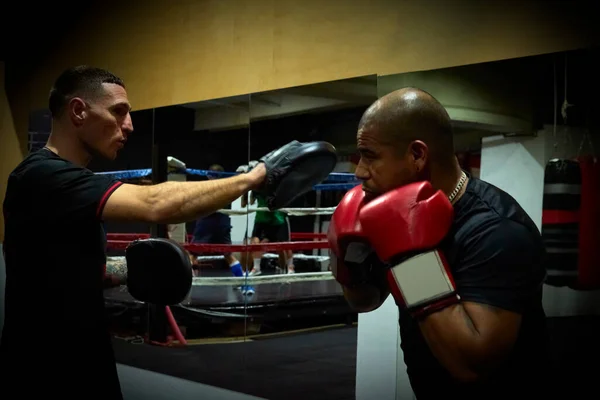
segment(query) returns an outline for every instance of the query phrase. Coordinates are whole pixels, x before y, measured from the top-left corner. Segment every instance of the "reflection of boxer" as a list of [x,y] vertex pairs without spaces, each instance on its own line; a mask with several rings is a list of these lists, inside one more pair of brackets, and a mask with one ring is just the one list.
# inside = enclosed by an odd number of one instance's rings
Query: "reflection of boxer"
[[[290,230],[288,217],[284,212],[278,211],[257,211],[255,215],[254,225],[252,233],[251,243],[254,244],[270,242],[272,243],[279,242],[290,242]],[[283,250],[279,252],[279,265],[282,270],[287,270],[287,274],[292,274],[296,271],[293,262],[293,252],[290,250]],[[261,274],[261,262],[264,252],[252,252],[253,263],[253,267],[249,274],[251,276]],[[257,207],[262,208],[267,206],[266,200],[263,197],[252,192],[250,195],[250,204],[257,202]],[[246,197],[243,197],[241,206],[246,208]]]
[[[192,243],[221,244],[231,244],[231,220],[229,215],[220,212],[216,212],[198,219],[194,229]],[[243,276],[243,271],[240,262],[234,257],[232,253],[228,252],[223,254],[227,263],[230,267],[231,271],[234,276]],[[224,168],[220,165],[214,164],[209,167],[210,171],[224,172]],[[231,208],[231,204],[223,207],[223,209]]]
[[[348,302],[358,311],[366,312],[379,308],[391,291],[399,307],[401,342],[410,382],[418,399],[451,398],[472,399],[489,398],[506,399],[517,393],[539,394],[548,383],[547,369],[545,316],[542,304],[542,290],[545,273],[543,244],[537,227],[514,199],[503,191],[462,171],[453,153],[453,136],[450,118],[441,104],[430,95],[418,89],[406,88],[391,93],[381,98],[364,113],[358,128],[358,147],[361,157],[355,175],[364,182],[362,186],[348,192],[333,214],[329,238],[335,256],[332,270],[343,287]],[[366,241],[370,246],[360,246]]]
[[[281,161],[295,158],[298,147],[288,146],[266,155],[256,167],[246,173],[227,178],[197,182],[166,182],[154,185],[125,184],[106,174],[95,174],[86,167],[93,157],[113,160],[132,132],[131,107],[123,83],[119,78],[104,70],[82,66],[67,70],[57,79],[50,93],[49,108],[52,114],[52,131],[45,147],[28,155],[9,175],[3,208],[5,219],[5,239],[3,245],[6,271],[5,318],[0,345],[0,367],[3,393],[17,392],[24,397],[38,395],[39,388],[43,386],[45,395],[67,398],[85,397],[85,391],[93,387],[98,398],[109,399],[122,398],[112,345],[105,318],[103,283],[103,273],[106,260],[106,241],[102,221],[125,221],[159,224],[179,224],[213,213],[250,191],[261,187],[264,180],[274,183],[268,186],[273,193],[281,176],[285,176],[292,164]],[[53,233],[31,245],[31,226],[51,227]],[[38,257],[31,257],[32,250],[44,255],[44,268],[39,268]],[[36,385],[22,385],[30,376],[35,376]]]

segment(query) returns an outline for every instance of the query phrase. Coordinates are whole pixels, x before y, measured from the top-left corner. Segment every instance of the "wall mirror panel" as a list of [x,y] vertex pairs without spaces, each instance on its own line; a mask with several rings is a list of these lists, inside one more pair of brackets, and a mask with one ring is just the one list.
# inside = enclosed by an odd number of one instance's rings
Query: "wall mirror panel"
[[[363,76],[354,78],[251,94],[250,114],[250,160],[258,160],[267,153],[294,140],[305,142],[327,141],[337,148],[338,162],[333,173],[307,193],[300,196],[288,207],[275,211],[269,210],[260,194],[250,192],[247,206],[249,250],[243,260],[247,272],[246,341],[243,350],[249,375],[261,374],[262,388],[248,382],[246,393],[266,398],[280,398],[284,395],[293,396],[287,387],[302,383],[307,387],[315,387],[330,374],[353,383],[356,348],[356,313],[350,310],[343,297],[341,288],[331,276],[329,250],[326,234],[332,213],[343,194],[350,188],[358,184],[353,173],[356,160],[356,131],[360,117],[367,107],[377,99],[377,76]],[[339,372],[331,364],[331,352],[342,347],[349,349],[343,361],[348,367]],[[341,388],[337,386],[322,395],[331,399],[353,394],[353,384]]]
[[[221,207],[181,223],[140,227],[107,225],[109,256],[107,271],[118,270],[124,261],[124,246],[134,240],[151,236],[167,238],[181,244],[192,264],[193,276],[192,288],[182,303],[166,307],[141,303],[130,296],[125,285],[104,292],[108,303],[116,310],[112,313],[112,331],[115,336],[115,351],[118,362],[232,390],[240,390],[235,380],[222,380],[229,374],[233,366],[242,363],[240,352],[227,344],[244,339],[244,305],[246,299],[242,292],[243,276],[240,260],[243,249],[243,236],[246,230],[246,213],[240,211],[241,198]],[[238,174],[239,166],[248,165],[249,115],[249,95],[156,108],[149,111],[148,142],[143,150],[146,154],[145,163],[136,164],[139,170],[116,171],[114,175],[136,184],[159,184],[163,182],[207,182],[207,189],[211,184]],[[235,113],[235,121],[226,126],[220,123],[223,116]],[[182,356],[181,363],[170,362],[176,353]],[[160,353],[166,345],[173,353],[168,355]],[[208,190],[201,195],[208,198],[214,193]],[[189,199],[190,203],[202,199]],[[187,365],[185,374],[181,368]]]
[[[414,87],[425,90],[441,102],[451,118],[454,132],[454,151],[463,169],[474,179],[479,178],[496,186],[514,197],[540,230],[548,256],[544,264],[547,275],[543,282],[543,295],[536,305],[543,307],[549,340],[548,352],[550,372],[569,388],[585,374],[585,366],[599,356],[600,348],[591,338],[599,333],[600,260],[595,249],[600,241],[597,228],[600,224],[595,208],[588,205],[597,200],[600,187],[598,156],[600,133],[597,121],[598,49],[581,50],[428,71],[422,71],[377,77],[379,96],[383,97],[401,88]],[[426,396],[427,388],[410,386],[404,362],[411,359],[398,348],[397,369],[398,398],[408,398],[418,391],[417,396]],[[458,286],[489,293],[481,279],[464,269],[454,277]],[[368,330],[364,324],[359,325],[359,335],[365,343],[395,337],[393,321],[387,330]],[[384,356],[374,346],[358,350],[366,365]],[[520,283],[507,278],[499,287],[509,291],[499,299],[508,299]],[[394,319],[392,310],[375,312],[378,320]],[[535,311],[525,311],[524,320],[532,321]],[[410,340],[407,327],[403,341]],[[528,290],[533,295],[538,286]],[[412,381],[419,381],[419,376],[412,376]],[[399,324],[408,323],[402,316]],[[501,270],[496,276],[506,276]],[[533,274],[527,274],[528,279],[534,279]],[[537,329],[528,325],[525,330]],[[480,268],[491,268],[483,263]],[[537,334],[543,338],[542,329]]]
[[[255,396],[272,399],[339,398],[370,397],[373,385],[383,389],[395,377],[393,396],[409,399],[413,394],[398,341],[398,309],[393,302],[360,316],[347,305],[340,286],[331,275],[331,255],[326,236],[330,218],[345,193],[361,183],[354,174],[360,160],[356,143],[357,128],[364,111],[378,99],[406,86],[424,89],[440,101],[452,119],[454,152],[469,177],[489,182],[514,197],[539,229],[548,252],[547,275],[543,282],[542,305],[549,331],[551,367],[566,384],[579,382],[586,373],[584,366],[600,355],[600,349],[594,339],[600,332],[600,262],[594,250],[600,241],[593,204],[598,190],[598,161],[599,142],[597,49],[584,50],[426,71],[380,76],[367,76],[132,112],[134,130],[115,160],[93,159],[87,167],[94,173],[108,175],[129,184],[147,185],[170,181],[215,182],[247,171],[265,154],[295,139],[302,142],[327,141],[337,148],[338,160],[335,171],[288,207],[275,211],[269,210],[258,193],[251,192],[199,217],[169,225],[104,222],[107,250],[105,301],[117,363],[123,364]],[[182,245],[193,267],[193,286],[183,302],[167,307],[143,303],[130,296],[126,283],[125,248],[133,241],[153,236],[168,238]],[[39,151],[46,143],[52,124],[48,110],[32,111],[29,124],[29,151]],[[567,201],[565,194],[556,191],[575,189],[574,197]]]

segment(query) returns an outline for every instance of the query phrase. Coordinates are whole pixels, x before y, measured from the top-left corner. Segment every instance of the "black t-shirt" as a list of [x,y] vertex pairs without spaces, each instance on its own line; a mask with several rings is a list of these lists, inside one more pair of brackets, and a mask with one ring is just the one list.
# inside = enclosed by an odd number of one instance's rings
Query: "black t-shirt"
[[542,303],[542,291],[545,274],[545,251],[538,228],[515,200],[507,193],[484,181],[471,177],[465,192],[455,205],[455,218],[449,235],[440,247],[446,256],[462,301],[481,303],[522,314],[522,324],[516,344],[503,365],[484,382],[476,384],[461,384],[455,381],[435,358],[427,345],[415,320],[404,311],[400,310],[401,345],[411,385],[418,399],[456,398],[460,399],[509,398],[518,393],[540,393],[540,384],[548,378],[546,369],[548,365],[546,321]]
[[92,393],[102,399],[122,399],[110,335],[107,328],[103,294],[103,279],[106,261],[106,242],[101,215],[107,199],[121,183],[103,175],[98,175],[61,158],[44,148],[28,156],[9,176],[3,209],[5,220],[5,241],[3,246],[6,268],[5,322],[0,347],[2,391],[7,394],[8,386],[14,383],[21,397],[42,390],[47,394],[65,399],[85,397]]

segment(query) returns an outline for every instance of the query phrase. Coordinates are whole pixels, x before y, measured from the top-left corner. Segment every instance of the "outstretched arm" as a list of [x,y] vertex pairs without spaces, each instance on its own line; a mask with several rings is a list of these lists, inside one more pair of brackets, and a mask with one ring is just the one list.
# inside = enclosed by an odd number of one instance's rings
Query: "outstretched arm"
[[221,179],[196,182],[169,182],[148,186],[123,184],[115,190],[106,202],[102,214],[103,220],[138,221],[165,224],[175,224],[190,221],[217,211],[262,183],[266,173],[265,164],[261,164],[247,173]]

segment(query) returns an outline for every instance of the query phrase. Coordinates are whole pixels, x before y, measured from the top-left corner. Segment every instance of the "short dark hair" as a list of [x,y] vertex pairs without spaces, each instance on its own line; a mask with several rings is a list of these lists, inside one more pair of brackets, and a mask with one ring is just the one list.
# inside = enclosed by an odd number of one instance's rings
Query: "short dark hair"
[[106,83],[119,85],[125,87],[123,81],[118,77],[106,70],[99,68],[83,65],[69,68],[62,72],[55,82],[50,92],[49,99],[49,109],[53,118],[59,117],[64,111],[66,104],[74,97],[78,96],[92,98],[99,94],[103,90],[102,85]]

